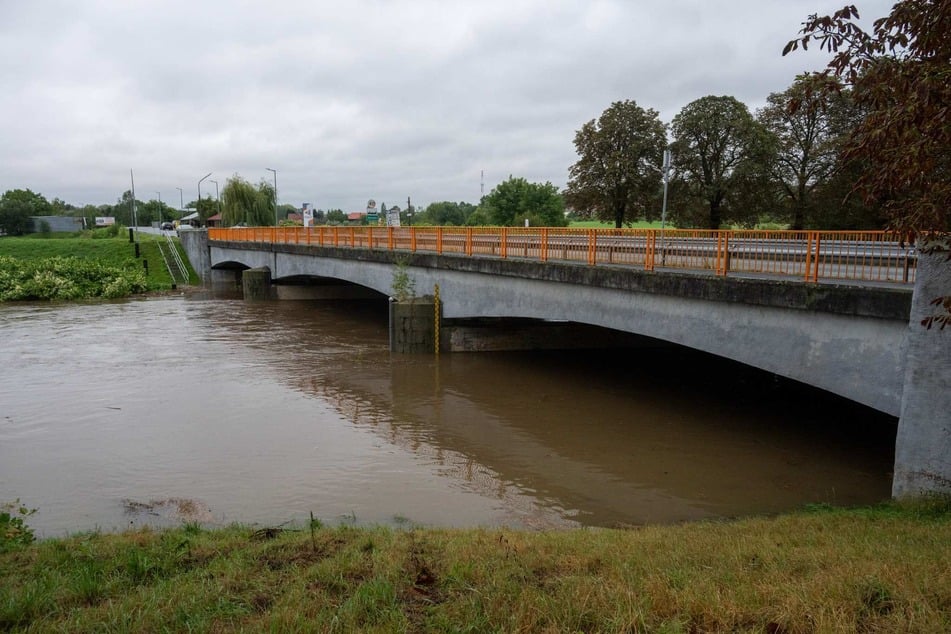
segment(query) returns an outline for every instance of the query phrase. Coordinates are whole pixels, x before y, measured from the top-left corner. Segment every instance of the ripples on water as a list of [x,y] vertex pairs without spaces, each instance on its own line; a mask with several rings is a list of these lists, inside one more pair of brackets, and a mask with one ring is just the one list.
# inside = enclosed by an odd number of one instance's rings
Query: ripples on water
[[895,421],[866,409],[705,356],[671,349],[603,352],[459,354],[439,357],[389,355],[385,303],[244,302],[236,300],[173,297],[90,304],[0,305],[0,500],[18,497],[41,510],[32,523],[46,535],[97,528],[112,530],[146,523],[160,525],[191,519],[273,524],[306,518],[311,511],[322,518],[461,526],[506,524],[527,527],[635,524],[778,511],[811,502],[868,503],[888,496]]

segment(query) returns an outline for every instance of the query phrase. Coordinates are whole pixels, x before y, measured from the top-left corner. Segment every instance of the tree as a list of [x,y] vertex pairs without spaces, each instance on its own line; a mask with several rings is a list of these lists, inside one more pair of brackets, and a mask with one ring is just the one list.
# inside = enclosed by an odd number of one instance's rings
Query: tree
[[464,226],[469,217],[475,212],[476,206],[466,202],[459,202],[442,201],[429,204],[423,211],[416,214],[414,220],[415,224],[442,226]]
[[347,215],[340,209],[332,209],[327,211],[326,216],[326,220],[327,224],[332,225],[337,225],[344,224],[347,220]]
[[756,211],[753,204],[760,195],[765,181],[763,167],[770,151],[768,138],[763,128],[754,119],[745,104],[730,96],[707,96],[691,102],[674,119],[671,127],[674,140],[672,147],[676,184],[671,187],[672,197],[680,208],[680,224],[700,224],[701,217],[708,228],[717,229],[725,222],[736,222],[748,224],[755,219]]
[[549,182],[543,183],[531,183],[523,178],[517,178],[511,176],[497,186],[481,200],[480,208],[492,224],[502,226],[521,226],[526,219],[534,226],[567,226],[567,221],[564,214],[564,201],[557,188]]
[[77,209],[76,207],[56,197],[50,202],[50,211],[51,215],[63,216],[72,215]]
[[273,187],[263,180],[256,187],[246,180],[236,174],[229,178],[221,192],[222,204],[222,223],[226,226],[233,226],[240,223],[244,223],[248,226],[266,226],[274,224],[275,219],[274,204],[274,192]]
[[29,230],[31,226],[32,207],[27,203],[21,200],[4,196],[0,200],[0,233],[8,235],[21,235]]
[[614,222],[617,228],[640,217],[647,217],[655,204],[662,178],[657,170],[666,144],[666,128],[653,109],[644,110],[632,100],[615,102],[596,120],[589,121],[576,133],[574,142],[579,159],[569,170],[569,180],[565,194],[566,201],[579,215],[590,216]]
[[[841,204],[834,204],[827,192],[839,167],[838,156],[845,138],[854,122],[853,109],[847,92],[818,90],[814,79],[808,76],[800,76],[785,92],[769,94],[766,106],[757,112],[757,120],[772,136],[774,152],[769,156],[768,171],[777,187],[791,221],[791,229],[798,230],[817,224],[817,214],[834,215]],[[826,189],[825,204],[821,209],[815,205],[816,189]],[[790,108],[789,103],[797,103],[800,107]],[[841,192],[843,201],[847,192]]]
[[156,200],[151,200],[137,205],[137,218],[140,225],[148,225],[154,222],[160,223],[165,220],[169,220],[173,218],[173,210],[166,203]]
[[811,15],[803,24],[799,37],[789,42],[783,50],[784,55],[815,41],[833,56],[826,69],[813,75],[818,79],[836,78],[851,89],[852,98],[864,116],[851,133],[841,154],[845,161],[865,161],[865,166],[854,187],[869,202],[882,201],[890,226],[909,238],[919,234],[949,231],[948,209],[951,205],[951,61],[951,0],[899,0],[886,17],[875,20],[869,34],[853,23],[860,16],[854,5],[847,6],[830,16]]

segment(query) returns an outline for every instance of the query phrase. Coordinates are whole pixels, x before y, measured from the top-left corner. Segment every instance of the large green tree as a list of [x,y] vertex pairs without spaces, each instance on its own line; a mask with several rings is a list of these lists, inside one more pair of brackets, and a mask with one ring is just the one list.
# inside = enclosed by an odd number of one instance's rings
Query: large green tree
[[522,226],[526,220],[533,226],[567,226],[567,221],[564,212],[565,207],[563,198],[556,187],[549,182],[543,183],[532,183],[521,177],[511,176],[501,183],[482,199],[479,209],[488,219],[491,224],[502,226]]
[[895,3],[888,16],[875,20],[870,32],[863,31],[854,21],[860,17],[854,4],[847,6],[830,16],[811,15],[804,23],[799,37],[786,44],[783,55],[814,42],[833,55],[826,69],[816,74],[819,79],[833,77],[850,87],[852,98],[864,116],[851,133],[841,155],[847,161],[860,161],[864,164],[855,187],[870,202],[882,202],[891,226],[909,236],[950,230],[948,210],[951,206],[951,74],[951,0],[902,0]]
[[5,192],[0,199],[0,232],[10,235],[20,235],[28,231],[32,223],[29,217],[34,216],[51,215],[51,205],[42,195],[35,193],[28,189],[16,189]]
[[273,187],[263,180],[256,187],[246,180],[236,174],[227,181],[221,192],[222,206],[222,221],[225,226],[232,226],[240,223],[244,223],[249,226],[266,226],[275,224],[274,192]]
[[431,203],[421,212],[417,213],[414,219],[415,224],[442,226],[464,226],[469,218],[476,211],[476,206],[465,202],[440,201]]
[[675,183],[671,190],[675,204],[675,217],[682,226],[701,225],[717,230],[724,223],[750,224],[755,218],[765,182],[763,167],[771,150],[768,136],[750,113],[746,105],[731,96],[708,96],[696,100],[684,107],[674,119],[671,126],[673,141],[672,147]]
[[[836,185],[842,182],[835,177],[840,166],[838,158],[843,142],[855,122],[854,112],[848,92],[823,89],[813,77],[800,77],[785,91],[768,95],[766,106],[758,111],[756,117],[773,139],[773,151],[767,158],[768,173],[778,188],[784,211],[795,231],[828,223],[820,216],[835,216],[846,202],[848,190],[838,192],[840,201],[834,202]],[[823,205],[817,207],[816,190],[824,190]]]
[[569,180],[565,193],[566,202],[579,215],[614,222],[618,229],[626,222],[649,216],[657,208],[656,201],[662,178],[658,170],[666,143],[666,129],[655,110],[642,108],[631,100],[614,102],[598,119],[587,122],[576,133],[574,142],[579,159],[569,170]]

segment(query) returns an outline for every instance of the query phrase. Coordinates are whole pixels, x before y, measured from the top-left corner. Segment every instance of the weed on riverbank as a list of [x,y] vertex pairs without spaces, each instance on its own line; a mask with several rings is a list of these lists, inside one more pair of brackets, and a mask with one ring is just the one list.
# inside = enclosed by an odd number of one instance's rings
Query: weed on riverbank
[[593,529],[536,533],[499,529],[454,530],[323,527],[315,523],[316,531],[259,530],[237,527],[207,532],[195,524],[163,532],[142,531],[117,535],[90,534],[40,542],[0,555],[0,631],[269,631],[726,632],[934,632],[951,630],[951,503],[941,502],[910,505],[890,504],[870,509],[836,510],[820,507],[778,517],[621,530]]

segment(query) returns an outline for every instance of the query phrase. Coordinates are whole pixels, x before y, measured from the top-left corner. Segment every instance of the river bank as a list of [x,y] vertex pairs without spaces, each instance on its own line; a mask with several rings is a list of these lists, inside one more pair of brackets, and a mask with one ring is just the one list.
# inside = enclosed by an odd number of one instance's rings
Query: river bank
[[234,527],[210,532],[193,523],[178,529],[106,535],[95,533],[44,541],[0,555],[0,629],[15,631],[281,631],[716,632],[934,632],[951,630],[951,502],[944,500],[846,510],[818,507],[775,517],[657,527],[531,532],[497,529],[361,528],[350,526],[324,527],[315,522],[314,531]]
[[[3,237],[0,241],[0,301],[47,300],[68,300],[101,298],[119,298],[151,292],[162,292],[172,289],[174,282],[165,264],[158,242],[163,236],[140,234],[137,244],[130,243],[120,232],[110,236],[100,230],[73,235],[53,234],[49,237]],[[189,266],[190,281],[197,282],[197,278]]]

